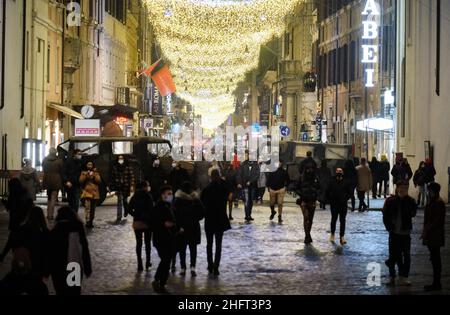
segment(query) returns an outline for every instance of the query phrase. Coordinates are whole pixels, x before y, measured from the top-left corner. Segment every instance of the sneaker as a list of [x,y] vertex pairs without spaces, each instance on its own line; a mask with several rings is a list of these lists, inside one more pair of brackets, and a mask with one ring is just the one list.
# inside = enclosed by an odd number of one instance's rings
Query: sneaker
[[343,246],[347,244],[347,242],[344,237],[341,237],[340,240],[340,244]]
[[271,211],[270,220],[272,221],[274,218],[277,212],[273,210]]
[[411,286],[411,282],[409,281],[407,277],[399,277],[399,285],[402,286]]
[[331,243],[335,243],[335,235],[333,234],[331,234],[329,238],[329,240]]
[[440,291],[442,290],[442,286],[439,282],[439,284],[435,284],[424,286],[424,290],[427,292]]
[[254,221],[254,217],[253,219],[250,215],[249,219],[250,221]]
[[304,243],[308,245],[309,244],[313,243],[313,241],[310,235],[309,235],[305,237]]
[[142,263],[138,263],[138,272],[142,272],[144,268],[143,267]]
[[283,223],[283,221],[282,216],[278,216],[278,223],[281,223],[279,224]]
[[390,277],[388,281],[385,282],[385,285],[389,287],[394,287],[396,284],[395,278],[394,277]]
[[178,274],[181,276],[185,276],[186,274],[186,269],[182,268],[180,273]]
[[192,277],[196,277],[197,275],[195,268],[196,267],[191,267],[191,275]]

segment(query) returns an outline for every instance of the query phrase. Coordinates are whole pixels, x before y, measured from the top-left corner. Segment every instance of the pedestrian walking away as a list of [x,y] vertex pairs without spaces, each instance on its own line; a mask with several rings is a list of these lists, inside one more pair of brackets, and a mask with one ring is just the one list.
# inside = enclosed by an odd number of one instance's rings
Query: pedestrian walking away
[[427,194],[426,173],[425,168],[426,170],[426,165],[424,161],[421,161],[418,168],[415,172],[413,178],[414,187],[419,188],[419,193],[417,203],[420,208],[424,208],[427,204]]
[[442,272],[441,249],[445,244],[445,229],[446,207],[444,202],[440,197],[441,186],[437,183],[430,183],[428,186],[429,202],[425,208],[424,217],[424,223],[422,236],[423,244],[428,247],[433,270],[433,283],[424,287],[425,291],[438,291],[442,290],[441,277]]
[[237,199],[237,180],[236,176],[238,171],[234,168],[232,163],[228,163],[225,168],[224,171],[224,178],[226,185],[227,183],[228,188],[231,193],[229,197],[228,204],[228,216],[229,220],[233,220],[234,219],[232,215],[233,207],[233,203],[236,203]]
[[385,154],[384,153],[381,157],[381,161],[379,165],[379,176],[378,180],[379,186],[378,197],[381,198],[381,194],[383,190],[383,195],[386,200],[387,197],[389,184],[389,180],[390,164]]
[[136,185],[136,192],[131,198],[129,204],[129,213],[133,218],[133,226],[132,224],[136,239],[136,251],[138,267],[137,269],[139,273],[144,270],[142,255],[143,239],[144,239],[146,258],[145,268],[148,270],[152,265],[151,262],[151,241],[152,237],[151,222],[154,209],[154,202],[150,190],[150,186],[148,182],[144,181]]
[[188,171],[182,167],[180,162],[174,161],[172,164],[172,169],[169,176],[169,182],[172,187],[174,192],[178,191],[183,183],[187,181],[191,181],[192,182],[190,177]]
[[127,159],[123,155],[119,155],[113,166],[110,186],[111,190],[115,192],[117,197],[117,224],[122,220],[122,216],[127,217],[128,215],[128,199],[131,194],[134,190],[135,184],[135,179],[134,172]]
[[79,182],[82,188],[81,200],[83,201],[85,209],[85,220],[87,228],[93,228],[93,222],[95,218],[95,212],[97,204],[100,198],[99,187],[100,182],[101,184],[101,178],[99,173],[96,169],[94,163],[90,161],[86,163],[85,170],[80,174]]
[[396,265],[398,268],[399,279],[398,284],[401,286],[410,286],[409,276],[411,261],[410,253],[411,247],[411,242],[412,218],[416,217],[417,207],[415,200],[408,195],[408,189],[409,185],[407,181],[398,181],[396,188],[396,195],[391,197],[386,200],[383,209],[383,222],[389,234],[389,259],[385,262],[389,269],[389,280],[386,284],[390,286],[396,285]]
[[79,210],[80,200],[80,189],[81,189],[79,181],[82,170],[82,158],[81,151],[76,149],[72,152],[69,152],[69,156],[64,163],[63,168],[63,182],[67,192],[67,197],[69,205],[77,214]]
[[155,159],[152,164],[152,166],[150,174],[149,182],[151,189],[151,194],[155,203],[160,197],[160,190],[163,185],[167,185],[168,184],[168,180],[167,175],[163,169],[161,167],[161,162],[159,159]]
[[371,171],[372,177],[372,197],[373,199],[377,199],[377,193],[378,185],[380,177],[380,163],[375,156],[374,156],[369,164],[369,167]]
[[278,207],[278,222],[281,223],[283,222],[282,216],[283,214],[283,209],[284,199],[286,192],[287,187],[290,181],[289,176],[287,172],[283,167],[283,163],[284,162],[280,161],[277,166],[277,170],[273,172],[268,174],[267,182],[267,186],[269,190],[270,198],[270,207],[271,211],[270,220],[273,220],[277,213],[275,210],[275,205],[279,206]]
[[57,157],[57,150],[54,148],[50,148],[48,156],[44,160],[42,165],[44,174],[43,183],[43,188],[47,190],[48,201],[47,204],[47,219],[51,221],[54,219],[54,209],[56,205],[59,191],[62,189],[62,183],[63,161]]
[[258,181],[260,176],[260,168],[257,162],[251,162],[249,159],[249,155],[247,151],[245,155],[245,160],[238,169],[237,176],[238,189],[242,189],[243,193],[245,208],[245,221],[248,223],[254,220],[252,216],[252,211],[254,202],[257,192],[258,185]]
[[[222,179],[217,171],[213,171],[211,174],[211,183],[202,191],[201,200],[205,208],[205,230],[207,241],[207,249],[208,273],[217,276],[221,275],[219,271],[222,251],[222,244],[224,233],[225,232],[231,229],[229,218],[227,216],[227,202],[231,197],[232,192],[226,182]],[[213,246],[215,240],[215,253],[213,256]]]
[[368,206],[365,201],[366,193],[371,191],[373,182],[372,178],[372,174],[370,169],[365,158],[362,158],[360,165],[356,167],[357,177],[357,191],[359,202],[359,211],[362,212],[368,210]]
[[24,159],[24,165],[20,173],[19,179],[29,198],[30,198],[34,201],[36,201],[36,197],[37,193],[41,191],[41,187],[39,178],[38,177],[36,169],[31,165],[31,160],[29,159]]
[[340,222],[340,244],[344,245],[348,244],[345,238],[346,225],[347,207],[348,200],[350,197],[351,191],[348,185],[344,179],[344,173],[343,169],[339,168],[336,171],[336,175],[330,182],[326,192],[328,200],[330,201],[331,213],[332,217],[331,222],[331,227],[330,242],[335,242],[335,236],[336,226],[338,218]]

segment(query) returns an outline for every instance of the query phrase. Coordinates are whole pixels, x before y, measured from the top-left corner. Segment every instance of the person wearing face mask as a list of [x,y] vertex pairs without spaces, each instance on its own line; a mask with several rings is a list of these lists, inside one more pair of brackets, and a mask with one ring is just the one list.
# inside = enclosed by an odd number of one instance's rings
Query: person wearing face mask
[[172,205],[174,197],[172,187],[165,184],[160,190],[160,198],[155,206],[151,220],[151,226],[153,233],[153,244],[157,251],[160,258],[160,262],[158,266],[152,286],[157,293],[168,293],[165,287],[169,276],[170,269],[170,265],[174,250],[174,246],[175,236],[177,232],[177,228]]
[[290,181],[287,171],[283,169],[283,163],[280,161],[277,166],[277,170],[275,172],[269,173],[267,181],[267,186],[269,190],[270,196],[270,205],[271,213],[270,220],[273,220],[277,213],[275,210],[275,204],[279,205],[278,206],[278,222],[281,223],[283,222],[282,215],[284,199],[286,192],[286,188]]
[[383,209],[383,222],[389,234],[389,259],[385,262],[389,269],[390,279],[386,284],[393,287],[396,283],[396,270],[395,266],[397,265],[399,270],[399,286],[410,286],[411,284],[408,279],[410,270],[410,265],[411,261],[410,254],[411,244],[412,218],[416,217],[417,207],[415,200],[408,195],[408,190],[409,184],[407,180],[397,182],[396,191],[396,195],[391,197],[386,200]]
[[110,184],[111,190],[115,191],[117,196],[117,222],[121,222],[123,211],[126,218],[128,214],[128,198],[134,190],[135,182],[135,178],[133,170],[123,155],[119,155],[117,159],[113,166],[111,177],[112,183]]
[[350,198],[351,190],[344,179],[344,173],[343,169],[339,168],[336,171],[336,175],[330,182],[326,191],[327,198],[330,202],[332,218],[331,221],[331,229],[330,242],[335,243],[335,236],[336,226],[338,218],[340,219],[340,244],[343,245],[348,244],[344,237],[345,235],[347,208],[348,201]]
[[79,209],[80,193],[80,185],[79,180],[82,170],[82,158],[80,150],[77,149],[69,154],[69,156],[64,163],[63,170],[63,182],[66,188],[69,207],[77,213]]
[[245,160],[238,169],[237,176],[238,189],[242,189],[243,193],[244,200],[245,206],[245,221],[248,223],[254,220],[251,215],[252,215],[253,202],[257,194],[258,182],[260,175],[260,168],[257,162],[250,162],[248,151],[245,155]]
[[80,185],[83,187],[81,198],[84,202],[85,208],[86,228],[93,228],[93,223],[95,216],[95,211],[97,202],[100,198],[99,189],[99,184],[101,183],[101,179],[100,175],[96,170],[93,162],[87,162],[85,169],[81,174],[79,180]]
[[181,187],[182,184],[187,181],[191,181],[190,177],[186,169],[182,168],[180,163],[174,161],[172,164],[172,170],[169,176],[169,182],[172,187],[174,191],[178,191]]
[[159,159],[156,159],[153,163],[149,180],[150,185],[151,189],[151,193],[154,201],[159,199],[159,190],[163,185],[168,184],[167,176],[165,172],[161,167],[161,163]]

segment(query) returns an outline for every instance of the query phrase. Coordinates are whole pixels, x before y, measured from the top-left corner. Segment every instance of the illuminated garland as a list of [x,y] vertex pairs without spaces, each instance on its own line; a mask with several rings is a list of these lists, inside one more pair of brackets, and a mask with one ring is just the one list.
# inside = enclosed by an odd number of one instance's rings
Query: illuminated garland
[[245,79],[245,74],[257,67],[260,53],[260,46],[275,37],[281,35],[284,30],[285,17],[288,13],[293,11],[295,6],[304,0],[145,0],[149,10],[149,19],[153,26],[156,39],[160,46],[165,59],[169,61],[177,89],[177,95],[193,105],[196,114],[202,115],[202,126],[209,129],[213,129],[223,123],[235,109],[235,100],[233,93],[237,87],[238,83]]

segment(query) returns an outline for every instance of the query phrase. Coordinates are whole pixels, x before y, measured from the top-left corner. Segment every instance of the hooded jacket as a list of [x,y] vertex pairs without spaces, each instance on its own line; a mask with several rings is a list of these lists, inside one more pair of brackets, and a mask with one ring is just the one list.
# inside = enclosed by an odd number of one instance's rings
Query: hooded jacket
[[50,154],[43,160],[43,169],[44,173],[43,184],[44,188],[48,190],[55,191],[62,189],[62,179],[63,165],[63,161],[56,156],[56,154]]

